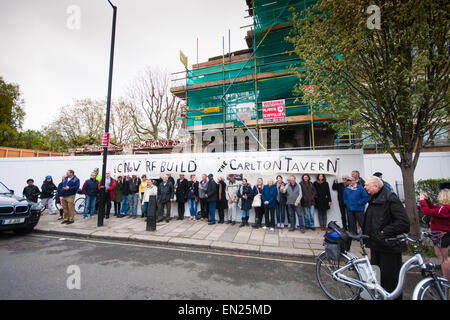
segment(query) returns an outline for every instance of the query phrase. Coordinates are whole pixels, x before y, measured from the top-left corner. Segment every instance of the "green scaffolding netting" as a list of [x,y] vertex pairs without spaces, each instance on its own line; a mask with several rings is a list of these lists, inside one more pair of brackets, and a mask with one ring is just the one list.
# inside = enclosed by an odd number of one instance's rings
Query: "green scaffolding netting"
[[[238,126],[243,125],[232,110],[236,111],[242,120],[262,119],[262,101],[285,99],[286,111],[286,117],[310,114],[310,108],[293,94],[293,90],[299,79],[294,75],[284,75],[291,68],[302,70],[302,65],[297,55],[293,54],[293,45],[285,41],[291,30],[290,26],[277,30],[264,31],[273,24],[288,24],[291,13],[287,7],[293,7],[297,10],[302,10],[317,1],[270,1],[254,0],[254,26],[255,30],[253,44],[254,53],[251,59],[245,62],[222,64],[188,71],[187,85],[193,85],[211,82],[229,80],[255,74],[270,73],[271,78],[262,80],[241,82],[237,81],[231,85],[227,84],[217,85],[199,89],[187,89],[187,95],[189,108],[187,114],[187,126],[215,124],[226,122],[232,122]],[[218,107],[220,112],[210,113],[205,113],[204,109]],[[224,91],[226,104],[225,108],[222,99]]]
[[292,13],[289,9],[294,7],[296,11],[301,11],[314,4],[318,1],[316,0],[284,0],[280,1],[266,0],[254,0],[253,6],[254,14],[254,30],[258,33],[266,29],[272,25],[281,24],[289,24]]
[[[286,111],[286,117],[302,115],[307,115],[311,112],[309,106],[303,103],[293,95],[293,88],[298,81],[297,76],[286,76],[278,78],[274,78],[258,81],[256,85],[256,97],[255,94],[255,85],[254,81],[243,82],[234,84],[225,96],[226,103],[225,112],[226,122],[233,122],[235,126],[243,125],[230,108],[234,108],[243,120],[248,120],[262,119],[262,102],[272,100],[285,99]],[[189,109],[187,113],[188,119],[188,126],[223,123],[224,115],[224,104],[221,99],[223,94],[223,86],[216,86],[207,88],[188,91],[188,97]],[[211,113],[205,113],[204,108],[220,107],[219,112]],[[256,100],[258,112],[256,116],[254,105]],[[325,116],[327,115],[315,112],[318,116]]]

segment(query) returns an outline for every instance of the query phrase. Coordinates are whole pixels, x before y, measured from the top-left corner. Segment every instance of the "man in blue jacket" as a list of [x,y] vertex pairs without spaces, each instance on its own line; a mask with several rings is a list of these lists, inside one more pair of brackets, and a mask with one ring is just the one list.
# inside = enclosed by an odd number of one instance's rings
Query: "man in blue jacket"
[[66,176],[66,177],[62,183],[61,193],[62,199],[62,203],[64,214],[64,219],[60,224],[70,224],[74,223],[74,215],[75,211],[74,206],[75,196],[80,186],[80,181],[75,175],[73,170],[68,170]]
[[349,185],[345,188],[344,193],[344,202],[346,206],[347,210],[348,226],[350,232],[356,235],[357,231],[357,227],[356,222],[358,222],[360,229],[363,225],[364,221],[364,214],[365,206],[368,201],[368,195],[364,188],[359,184],[355,181],[357,180],[353,177],[349,177],[347,180]]

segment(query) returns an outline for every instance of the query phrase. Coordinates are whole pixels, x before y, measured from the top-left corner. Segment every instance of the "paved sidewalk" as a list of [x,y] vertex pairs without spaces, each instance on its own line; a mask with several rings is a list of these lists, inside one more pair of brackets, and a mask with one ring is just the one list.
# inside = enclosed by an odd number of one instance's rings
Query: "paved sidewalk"
[[[69,225],[63,224],[58,219],[60,215],[50,215],[44,213],[34,231],[69,236],[78,236],[96,239],[101,239],[142,242],[189,247],[198,247],[238,253],[244,253],[278,255],[303,258],[314,258],[323,251],[323,232],[318,228],[314,231],[308,230],[303,234],[298,230],[289,233],[287,228],[277,229],[273,232],[266,230],[249,227],[239,227],[239,225],[221,224],[209,225],[203,221],[190,221],[187,217],[184,221],[172,220],[168,223],[164,222],[157,223],[157,231],[146,231],[146,219],[139,216],[135,219],[110,217],[110,219],[104,219],[104,227],[97,227],[97,215],[93,219],[83,220],[82,214],[76,214],[75,223]],[[352,247],[358,254],[361,249],[355,243]]]

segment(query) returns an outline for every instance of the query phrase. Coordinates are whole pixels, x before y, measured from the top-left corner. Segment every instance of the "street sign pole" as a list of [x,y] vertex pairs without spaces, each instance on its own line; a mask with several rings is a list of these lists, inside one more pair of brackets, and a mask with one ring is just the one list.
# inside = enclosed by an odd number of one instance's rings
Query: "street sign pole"
[[[106,115],[105,128],[105,135],[108,139],[107,143],[109,143],[109,123],[110,119],[111,97],[112,87],[113,65],[114,55],[115,37],[116,23],[117,7],[115,6],[108,0],[109,4],[112,6],[113,10],[112,34],[111,37],[110,60],[109,73],[108,92],[107,101]],[[106,176],[107,156],[108,146],[104,146],[103,156],[102,171],[102,176],[100,188],[100,200],[98,214],[98,221],[97,226],[103,226],[104,215],[105,211],[105,182]]]

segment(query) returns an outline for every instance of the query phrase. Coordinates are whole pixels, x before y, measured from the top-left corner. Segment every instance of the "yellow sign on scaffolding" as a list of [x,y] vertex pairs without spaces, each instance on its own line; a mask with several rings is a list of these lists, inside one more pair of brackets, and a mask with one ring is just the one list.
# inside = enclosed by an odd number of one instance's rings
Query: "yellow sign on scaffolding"
[[187,58],[181,50],[180,51],[180,60],[183,65],[187,68]]

